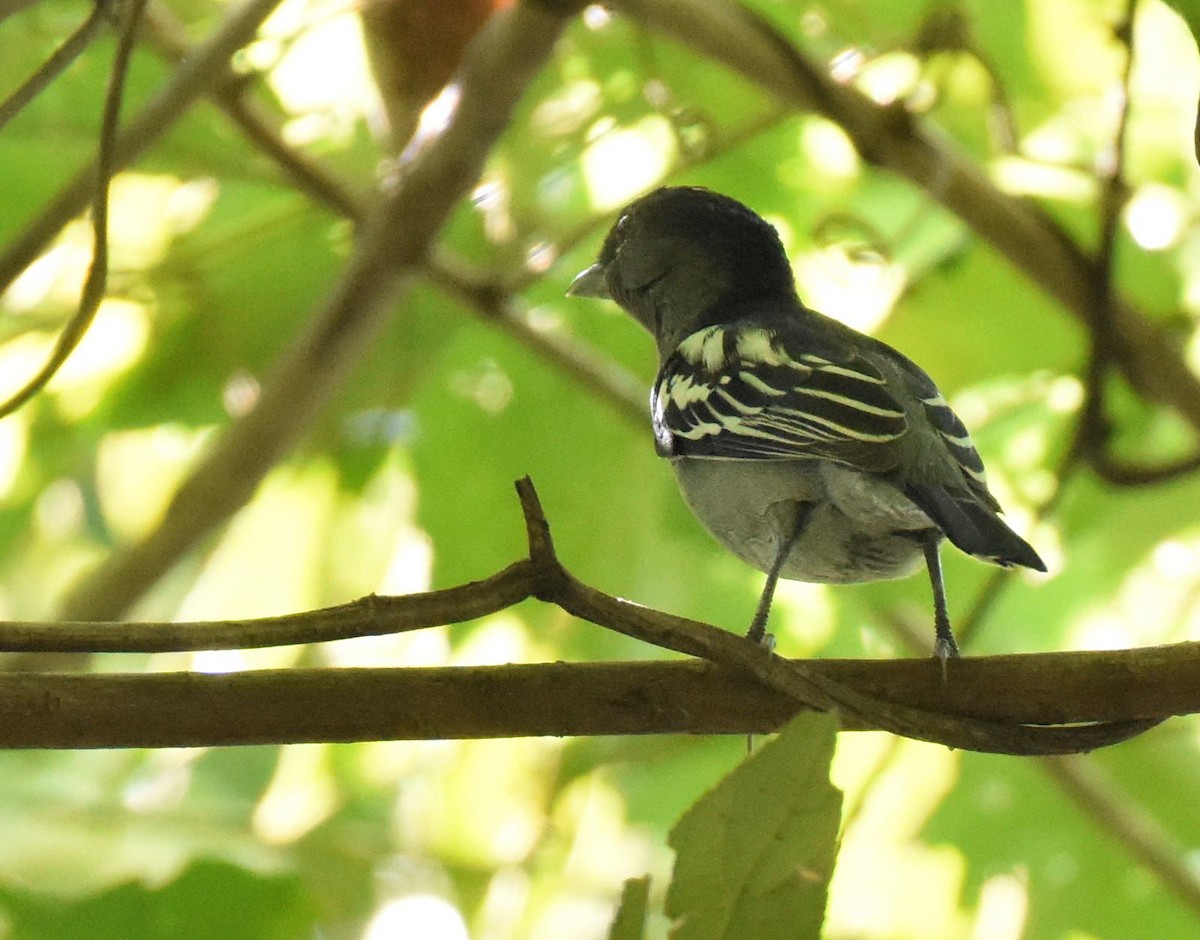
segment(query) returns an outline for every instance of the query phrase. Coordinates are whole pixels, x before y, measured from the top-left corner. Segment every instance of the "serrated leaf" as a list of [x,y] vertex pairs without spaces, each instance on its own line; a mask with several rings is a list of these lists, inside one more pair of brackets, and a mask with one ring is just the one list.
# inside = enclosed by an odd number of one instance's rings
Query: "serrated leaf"
[[827,779],[839,723],[830,715],[807,713],[800,715],[690,809],[671,832],[669,842],[678,854],[665,908],[674,921],[672,940],[757,940],[818,938],[823,920],[827,890],[836,854],[842,795]]

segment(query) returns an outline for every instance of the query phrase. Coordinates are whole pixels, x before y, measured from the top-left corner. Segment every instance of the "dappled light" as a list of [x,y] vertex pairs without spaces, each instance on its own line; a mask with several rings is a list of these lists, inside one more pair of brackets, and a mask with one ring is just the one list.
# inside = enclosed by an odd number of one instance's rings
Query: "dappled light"
[[[107,202],[107,241],[95,244],[94,167],[121,12],[0,126],[0,401],[19,392],[82,322],[78,345],[0,426],[0,727],[18,746],[0,752],[0,940],[127,937],[502,940],[721,938],[725,940],[1157,940],[1196,935],[1200,906],[1200,711],[1184,644],[1200,642],[1200,175],[1196,152],[1197,18],[1184,4],[1047,2],[941,5],[776,0],[568,5],[499,0],[163,0],[137,27]],[[743,201],[776,230],[803,303],[919,361],[945,398],[921,389],[903,421],[950,407],[969,430],[1006,524],[1033,546],[1049,570],[1001,569],[943,544],[945,592],[964,658],[931,663],[933,613],[926,576],[844,585],[781,581],[768,623],[776,656],[742,641],[764,579],[697,525],[656,448],[648,401],[658,368],[651,336],[604,297],[565,295],[629,202],[661,186],[704,186]],[[0,1],[0,105],[41,69],[87,13],[47,0]],[[98,249],[108,277],[89,323],[77,318]],[[156,633],[224,628],[220,643],[154,643]],[[165,697],[114,724],[123,691]],[[100,702],[86,682],[131,682]],[[768,692],[787,714],[747,713]],[[727,715],[706,707],[718,684]],[[175,694],[135,683],[176,680]]]

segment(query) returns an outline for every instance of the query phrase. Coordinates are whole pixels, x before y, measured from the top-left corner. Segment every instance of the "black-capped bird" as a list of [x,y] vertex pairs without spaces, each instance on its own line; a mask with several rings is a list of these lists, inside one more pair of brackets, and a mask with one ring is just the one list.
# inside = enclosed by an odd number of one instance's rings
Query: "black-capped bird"
[[1046,570],[1037,552],[999,517],[1000,506],[986,486],[984,467],[965,427],[921,368],[890,346],[806,307],[797,295],[793,275],[779,236],[770,224],[735,199],[701,188],[671,187],[650,193],[627,206],[605,239],[598,261],[576,277],[568,294],[612,299],[652,333],[661,367],[650,395],[657,452],[670,460],[683,496],[698,519],[726,548],[768,576],[748,637],[762,643],[777,578],[844,584],[909,576],[925,560],[933,589],[937,656],[943,661],[959,654],[947,612],[939,553],[943,536],[967,554],[996,564]]

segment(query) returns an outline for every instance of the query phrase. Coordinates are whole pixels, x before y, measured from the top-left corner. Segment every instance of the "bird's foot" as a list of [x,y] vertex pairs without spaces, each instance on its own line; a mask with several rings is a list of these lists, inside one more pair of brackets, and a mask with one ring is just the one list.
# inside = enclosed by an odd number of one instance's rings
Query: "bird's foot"
[[766,632],[760,627],[756,632],[753,626],[747,633],[746,638],[769,653],[774,651],[776,644],[776,639],[773,633]]
[[957,643],[952,632],[939,632],[934,647],[934,656],[940,661],[943,683],[947,682],[948,674],[948,660],[960,658],[961,654]]
[[754,618],[746,634],[746,638],[758,646],[771,653],[775,647],[775,638],[773,634],[766,631],[767,614],[769,613],[769,599],[765,605],[761,602]]

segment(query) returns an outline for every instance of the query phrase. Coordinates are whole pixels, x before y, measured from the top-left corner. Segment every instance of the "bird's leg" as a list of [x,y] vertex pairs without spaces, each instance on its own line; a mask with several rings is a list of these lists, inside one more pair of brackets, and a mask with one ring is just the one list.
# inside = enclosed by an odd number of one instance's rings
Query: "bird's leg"
[[767,575],[767,579],[760,597],[755,614],[747,634],[748,639],[769,649],[773,649],[775,639],[765,630],[780,572],[786,559],[804,528],[815,504],[808,502],[799,502],[797,506],[790,527],[782,541]]
[[949,619],[939,552],[939,534],[932,530],[922,536],[922,543],[933,593],[935,625],[935,655],[941,661],[944,677],[948,658],[957,658],[960,654],[957,642],[954,636]]

